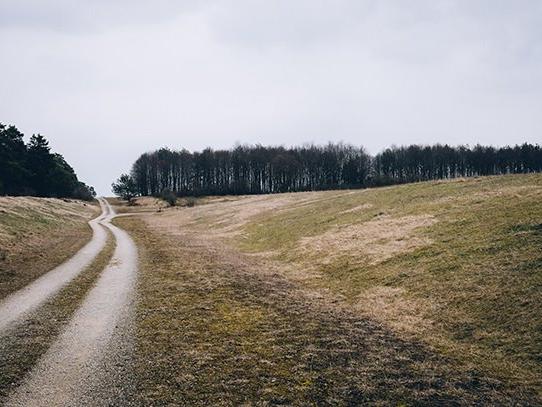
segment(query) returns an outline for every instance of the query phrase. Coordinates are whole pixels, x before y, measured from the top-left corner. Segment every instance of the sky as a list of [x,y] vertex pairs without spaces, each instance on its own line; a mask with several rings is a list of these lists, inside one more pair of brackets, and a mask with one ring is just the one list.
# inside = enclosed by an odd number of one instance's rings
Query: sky
[[99,194],[111,195],[110,185],[141,153],[166,146],[175,149],[231,148],[235,143],[296,145],[307,143],[345,142],[364,146],[372,155],[391,145],[445,143],[506,145],[526,142],[542,143],[542,1],[536,0],[155,0],[0,0],[0,122],[17,126],[28,137],[35,132],[47,136],[53,149],[63,155],[83,181],[95,187]]

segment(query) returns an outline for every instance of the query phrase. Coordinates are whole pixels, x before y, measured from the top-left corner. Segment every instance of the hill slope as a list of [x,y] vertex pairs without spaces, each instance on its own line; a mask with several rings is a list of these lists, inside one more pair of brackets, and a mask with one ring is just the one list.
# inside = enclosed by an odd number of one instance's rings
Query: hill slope
[[89,203],[75,200],[64,200],[52,198],[17,197],[0,197],[0,300],[10,293],[22,287],[56,266],[77,252],[91,238],[91,229],[86,222],[99,213],[98,207]]
[[[434,401],[498,402],[525,397],[531,402],[540,395],[542,371],[542,204],[542,175],[515,175],[406,185],[369,190],[337,191],[206,199],[193,208],[174,208],[137,219],[122,219],[117,222],[132,230],[143,251],[138,342],[141,361],[153,360],[155,368],[140,370],[145,389],[156,397],[183,397],[191,401],[225,397],[239,402],[249,400],[344,400],[350,390],[341,388],[338,383],[363,384],[361,401]],[[356,328],[360,323],[378,327],[364,332],[358,340]],[[357,363],[360,346],[371,350]],[[230,383],[226,395],[216,381]],[[398,371],[388,363],[405,363]],[[322,386],[330,391],[314,395]],[[186,368],[184,377],[177,374],[179,368]],[[440,378],[441,382],[426,381],[428,377]],[[178,388],[167,387],[173,380]],[[336,364],[343,356],[345,365]]]

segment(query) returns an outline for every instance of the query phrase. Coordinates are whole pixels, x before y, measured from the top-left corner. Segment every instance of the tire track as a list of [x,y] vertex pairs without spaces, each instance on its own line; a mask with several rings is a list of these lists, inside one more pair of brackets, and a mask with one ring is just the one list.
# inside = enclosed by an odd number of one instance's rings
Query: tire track
[[88,267],[105,246],[107,238],[107,233],[101,225],[101,222],[109,216],[111,209],[105,201],[99,200],[102,211],[101,215],[88,222],[93,231],[93,235],[90,241],[71,258],[18,291],[9,295],[0,304],[0,337],[4,334],[12,327],[25,318],[29,313],[37,308],[60,290],[86,268]]
[[[109,203],[104,200],[100,202],[106,207],[108,214],[102,222],[113,234],[117,245],[111,261],[101,274],[95,286],[90,290],[81,306],[76,312],[63,332],[8,400],[6,406],[34,406],[43,405],[44,399],[49,406],[80,405],[110,405],[112,399],[126,391],[126,383],[122,382],[124,357],[129,353],[131,345],[132,302],[137,270],[137,250],[135,244],[126,232],[110,223],[115,214]],[[107,386],[103,386],[104,378],[107,382]]]
[[115,246],[113,238],[109,237],[105,248],[85,271],[81,273],[71,281],[56,294],[46,301],[15,326],[9,329],[9,335],[0,336],[0,405],[3,405],[8,396],[20,385],[25,378],[63,331],[84,300],[88,292],[95,284],[103,270],[111,260]]

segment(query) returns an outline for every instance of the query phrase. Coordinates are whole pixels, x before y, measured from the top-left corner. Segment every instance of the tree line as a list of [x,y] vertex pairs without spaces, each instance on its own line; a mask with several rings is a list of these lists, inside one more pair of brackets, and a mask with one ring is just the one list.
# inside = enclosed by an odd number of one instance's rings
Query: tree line
[[473,147],[440,145],[427,146],[415,145],[388,148],[375,156],[370,156],[363,148],[341,143],[330,143],[324,146],[311,145],[287,148],[282,146],[239,145],[229,150],[215,150],[207,148],[200,152],[191,152],[185,149],[176,151],[165,148],[143,154],[134,162],[130,174],[124,174],[112,185],[115,193],[123,197],[174,194],[178,196],[257,194],[349,188],[363,188],[421,181],[485,175],[542,172],[542,148],[538,145],[527,144],[499,148],[478,145]]
[[39,134],[34,134],[25,145],[24,136],[14,125],[6,126],[0,122],[0,195],[9,195],[18,196],[23,195],[43,197],[59,197],[92,200],[96,194],[93,188],[78,180],[73,168],[66,162],[62,155],[52,152],[48,142],[45,137]]

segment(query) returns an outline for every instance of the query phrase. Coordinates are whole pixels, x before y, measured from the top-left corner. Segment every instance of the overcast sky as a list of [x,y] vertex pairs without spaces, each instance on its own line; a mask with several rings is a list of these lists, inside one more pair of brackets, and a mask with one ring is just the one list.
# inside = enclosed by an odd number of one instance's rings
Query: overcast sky
[[428,143],[509,144],[542,141],[542,1],[538,0],[217,0],[57,0],[0,0],[0,122],[17,125],[27,136],[39,132],[48,138],[54,150],[63,154],[82,180],[96,187],[100,194],[110,194],[109,185],[122,172],[127,172],[140,153],[164,146],[197,150],[207,147],[229,148],[237,142],[288,145],[315,142],[342,141],[364,146],[373,154],[392,144]]

